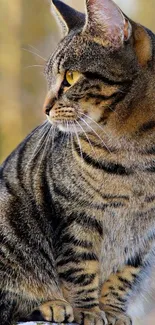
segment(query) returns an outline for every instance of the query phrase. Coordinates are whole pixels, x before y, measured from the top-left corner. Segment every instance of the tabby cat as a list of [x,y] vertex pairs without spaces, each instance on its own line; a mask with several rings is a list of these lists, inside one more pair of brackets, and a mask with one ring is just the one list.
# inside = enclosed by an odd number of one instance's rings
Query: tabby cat
[[33,131],[4,162],[0,171],[1,196],[0,201],[0,325],[8,325],[20,320],[35,320],[61,322],[75,322],[86,325],[100,325],[105,324],[130,325],[136,317],[142,316],[152,308],[155,302],[155,80],[155,37],[152,32],[127,18],[112,0],[85,0],[86,14],[79,13],[62,2],[53,0],[52,8],[61,24],[65,35],[46,64],[45,73],[48,81],[49,91],[45,101],[44,110],[47,116],[47,121]]

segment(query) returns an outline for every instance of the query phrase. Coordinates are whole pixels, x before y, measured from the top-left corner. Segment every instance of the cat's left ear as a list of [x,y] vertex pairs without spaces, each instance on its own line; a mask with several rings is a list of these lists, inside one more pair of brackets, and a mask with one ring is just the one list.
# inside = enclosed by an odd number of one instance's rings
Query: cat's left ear
[[85,23],[85,14],[82,13],[72,8],[63,2],[59,0],[52,0],[52,6],[51,4],[52,11],[56,17],[60,24],[62,28],[64,36],[65,35],[66,35],[72,30],[78,29],[83,27]]
[[113,47],[118,48],[124,43],[122,42],[128,41],[131,36],[132,32],[132,27],[128,19],[124,16],[122,12],[116,4],[111,0],[86,0],[86,17],[87,17],[85,26],[83,31],[90,33],[97,40],[105,45],[109,45]]

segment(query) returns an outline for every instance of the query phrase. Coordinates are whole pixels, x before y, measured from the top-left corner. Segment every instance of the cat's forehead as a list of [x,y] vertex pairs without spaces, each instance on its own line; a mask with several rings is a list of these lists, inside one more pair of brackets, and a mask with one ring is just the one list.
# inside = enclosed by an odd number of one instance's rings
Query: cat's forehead
[[46,67],[46,72],[50,72],[52,69],[53,73],[57,73],[56,72],[60,73],[68,69],[75,70],[84,71],[90,67],[88,66],[93,66],[97,64],[98,66],[101,62],[101,56],[104,61],[111,61],[111,55],[108,55],[107,49],[94,42],[88,38],[78,33],[71,34],[66,36],[58,45],[54,52],[50,57]]
[[135,62],[136,58],[133,54],[130,44],[126,45],[118,50],[114,50],[110,47],[104,46],[94,41],[90,35],[84,35],[79,31],[70,33],[59,43],[56,49],[50,58],[47,64],[45,71],[49,84],[55,84],[57,79],[57,75],[64,75],[65,71],[69,70],[76,71],[83,73],[89,72],[99,74],[102,72],[107,79],[111,75],[115,75],[122,76],[122,78],[127,79],[131,77],[137,66]]

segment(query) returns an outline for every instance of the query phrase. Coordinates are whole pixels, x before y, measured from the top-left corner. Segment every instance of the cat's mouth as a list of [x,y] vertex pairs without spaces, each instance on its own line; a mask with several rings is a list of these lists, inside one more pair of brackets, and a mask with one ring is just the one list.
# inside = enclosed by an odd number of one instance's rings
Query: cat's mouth
[[86,108],[84,110],[82,107],[78,106],[75,107],[67,105],[69,106],[56,105],[58,104],[51,101],[49,97],[45,102],[44,109],[45,114],[46,114],[49,121],[52,125],[56,127],[61,131],[67,133],[71,133],[78,134],[76,133],[94,132],[94,129],[98,129],[100,127],[99,125],[99,121],[101,117],[101,112],[96,110],[95,111],[89,107],[89,113]]
[[63,110],[62,108],[58,108],[50,111],[48,115],[48,119],[52,125],[57,127],[60,131],[67,133],[72,133],[76,134],[77,132],[80,133],[90,132],[95,126],[94,123],[96,123],[97,124],[95,120],[91,117],[85,112],[84,114],[81,110],[79,113],[77,109],[77,111],[72,107],[63,107]]
[[81,116],[75,116],[70,119],[65,116],[64,116],[57,118],[51,118],[49,115],[48,119],[52,125],[56,127],[62,132],[70,134],[76,134],[74,135],[81,134],[85,134],[90,133],[97,134],[96,132],[100,127],[100,125],[92,118],[90,116],[83,113]]
[[53,126],[56,126],[59,130],[64,132],[71,133],[82,132],[82,127],[80,127],[80,122],[77,120],[79,120],[78,113],[76,109],[70,106],[65,106],[61,107],[59,106],[55,106],[49,111],[48,118],[50,122]]
[[44,106],[44,111],[50,123],[61,131],[68,133],[77,133],[93,132],[94,130],[95,129],[99,127],[99,122],[101,115],[100,111],[99,114],[95,111],[89,107],[89,113],[85,107],[85,109],[79,106],[74,107],[61,104],[57,105],[56,100],[57,99],[52,99],[48,96],[45,101]]
[[54,125],[58,127],[61,131],[68,132],[74,132],[74,129],[77,118],[78,118],[74,108],[70,107],[66,107],[60,108],[59,107],[57,108],[51,109],[49,113],[48,118],[52,125]]

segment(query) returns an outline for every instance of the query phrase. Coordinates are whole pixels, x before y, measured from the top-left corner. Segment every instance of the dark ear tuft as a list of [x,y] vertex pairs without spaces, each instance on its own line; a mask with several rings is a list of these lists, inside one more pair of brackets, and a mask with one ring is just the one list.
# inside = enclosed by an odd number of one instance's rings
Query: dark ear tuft
[[65,34],[69,33],[72,30],[83,28],[83,27],[85,23],[85,14],[82,13],[72,8],[66,4],[61,1],[57,0],[52,0],[52,8],[54,9],[54,13],[56,13],[56,15],[64,30],[65,30]]

